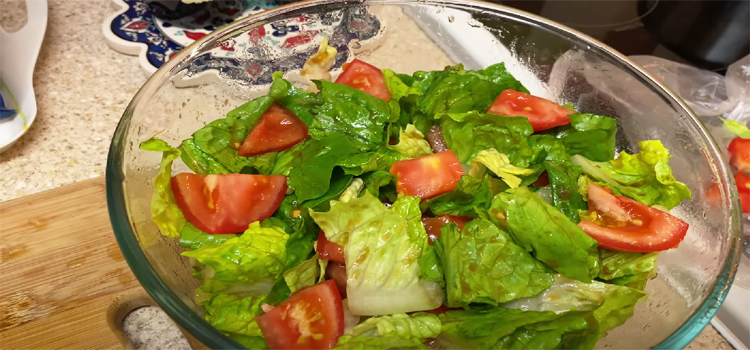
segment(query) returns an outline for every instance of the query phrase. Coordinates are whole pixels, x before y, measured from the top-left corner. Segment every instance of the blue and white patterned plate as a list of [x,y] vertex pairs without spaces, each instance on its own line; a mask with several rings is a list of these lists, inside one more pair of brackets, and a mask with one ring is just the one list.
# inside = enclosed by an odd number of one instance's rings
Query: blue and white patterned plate
[[[279,69],[290,70],[301,68],[307,58],[317,51],[318,37],[329,37],[329,44],[340,51],[335,66],[345,63],[350,55],[348,45],[353,40],[364,41],[376,37],[383,27],[378,19],[370,14],[362,7],[354,6],[338,16],[323,19],[316,16],[300,16],[281,23],[271,23],[228,41],[212,49],[209,55],[201,57],[190,65],[188,75],[194,76],[206,70],[229,74],[255,84],[271,82],[271,73]],[[221,26],[243,17],[277,6],[277,1],[251,0],[215,0],[196,13],[177,20],[165,20],[152,15],[152,8],[143,0],[113,0],[122,9],[103,22],[103,32],[112,48],[122,53],[140,56],[142,68],[150,75],[181,49]]]

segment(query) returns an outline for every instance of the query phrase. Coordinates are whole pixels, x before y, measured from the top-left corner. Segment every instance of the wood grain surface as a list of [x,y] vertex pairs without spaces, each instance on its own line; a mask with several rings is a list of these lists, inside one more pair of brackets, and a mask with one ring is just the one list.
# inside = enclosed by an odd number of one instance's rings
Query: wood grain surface
[[0,203],[0,349],[122,349],[127,344],[120,326],[123,317],[135,308],[153,303],[130,270],[117,244],[111,228],[107,210],[104,178],[98,178],[14,200]]

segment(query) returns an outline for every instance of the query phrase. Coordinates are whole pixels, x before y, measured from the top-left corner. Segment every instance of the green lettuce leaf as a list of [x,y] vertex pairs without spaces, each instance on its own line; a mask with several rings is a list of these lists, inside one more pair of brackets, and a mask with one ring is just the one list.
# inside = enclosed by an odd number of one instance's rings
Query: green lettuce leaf
[[250,290],[258,294],[267,294],[272,284],[283,271],[286,259],[286,244],[289,237],[282,229],[275,227],[262,228],[260,222],[253,222],[241,236],[231,238],[218,245],[204,246],[195,250],[183,252],[183,256],[195,258],[198,262],[207,265],[206,274],[201,288],[208,292],[214,293],[229,290],[235,291],[239,288],[245,291]]
[[512,300],[537,295],[553,284],[553,276],[548,272],[544,264],[530,256],[528,252],[514,243],[509,235],[487,220],[473,219],[459,232],[457,226],[451,223],[443,227],[439,245],[435,244],[445,275],[447,300],[445,304],[450,307],[463,307],[473,303],[495,305]]
[[691,198],[691,192],[686,185],[676,180],[669,165],[670,153],[659,140],[638,142],[642,152],[632,155],[621,152],[618,158],[607,162],[594,162],[580,155],[573,156],[572,161],[583,168],[583,172],[625,195],[646,205],[661,205],[669,209],[675,208],[682,200]]
[[205,175],[208,174],[226,174],[230,172],[212,157],[196,146],[194,139],[191,138],[183,141],[179,148],[181,152],[181,158],[188,167],[197,174]]
[[641,290],[645,287],[646,282],[650,279],[656,277],[656,265],[658,252],[645,253],[625,252],[612,251],[600,249],[600,254],[602,270],[599,276],[601,279],[617,285],[622,285]]
[[345,173],[358,176],[368,172],[380,170],[388,171],[394,162],[404,159],[398,151],[391,149],[387,146],[382,146],[374,151],[370,152],[356,153],[352,154],[340,162],[339,165],[344,169]]
[[388,69],[382,70],[385,82],[391,94],[391,98],[388,102],[391,108],[392,115],[391,120],[393,122],[398,120],[398,124],[404,126],[410,123],[409,115],[413,112],[416,107],[417,100],[421,97],[422,93],[420,90],[404,83],[398,74]]
[[415,339],[420,340],[437,337],[441,330],[441,322],[437,315],[423,312],[408,314],[395,314],[369,318],[352,329],[352,335],[357,336],[362,335],[374,337],[382,337],[395,336],[406,339]]
[[405,339],[397,336],[381,337],[373,337],[362,335],[358,336],[344,335],[339,338],[337,345],[332,349],[337,350],[382,350],[399,349],[403,350],[412,349],[427,349],[427,346],[424,345],[421,340],[413,339]]
[[254,318],[262,313],[261,306],[265,298],[264,296],[254,296],[242,297],[222,293],[214,296],[202,305],[206,311],[205,319],[219,331],[249,336],[262,338],[263,336]]
[[276,101],[296,114],[306,125],[311,126],[314,118],[316,108],[322,105],[323,101],[321,95],[296,88],[288,81],[283,78],[283,72],[274,72],[273,79],[268,95]]
[[738,122],[734,120],[728,120],[720,117],[720,118],[724,124],[724,127],[737,136],[741,138],[745,138],[746,139],[750,138],[750,130],[745,124]]
[[322,98],[324,102],[317,110],[318,113],[309,130],[311,137],[318,140],[334,135],[342,135],[349,139],[353,145],[352,151],[373,151],[386,142],[385,124],[390,120],[391,109],[387,102],[349,86],[325,81],[316,81]]
[[579,154],[589,159],[596,161],[608,161],[614,158],[615,152],[615,138],[617,131],[617,125],[615,120],[609,117],[590,114],[583,114],[575,113],[568,116],[571,120],[571,124],[563,127],[555,136],[560,139],[570,155]]
[[504,154],[499,152],[493,148],[480,151],[472,161],[469,175],[480,178],[486,174],[488,169],[503,180],[510,188],[516,188],[520,186],[523,179],[517,176],[528,176],[533,174],[535,170],[516,167],[510,163],[510,159]]
[[534,132],[526,117],[501,117],[491,114],[484,114],[473,111],[466,113],[445,113],[437,115],[446,144],[456,155],[461,162],[468,163],[477,156],[480,151],[492,148],[508,156],[513,165],[524,168],[529,167],[533,152],[527,141],[528,137]]
[[180,232],[187,221],[179,207],[177,205],[171,187],[171,169],[173,161],[180,157],[181,153],[179,149],[169,146],[165,141],[153,138],[141,143],[140,148],[147,151],[152,151],[163,152],[160,168],[158,174],[153,180],[154,190],[151,202],[151,209],[152,219],[164,236],[175,238],[180,236]]
[[238,237],[238,235],[230,234],[209,234],[197,228],[187,221],[180,233],[180,240],[179,242],[180,246],[194,250],[206,246],[210,246],[219,245],[225,242],[229,239]]
[[421,205],[424,210],[428,209],[435,215],[441,215],[446,214],[451,215],[475,217],[478,210],[488,210],[494,194],[491,182],[494,180],[487,176],[483,178],[479,178],[463,175],[459,181],[455,190],[423,202]]
[[254,157],[243,157],[238,155],[237,150],[247,136],[252,130],[268,107],[275,101],[271,97],[263,96],[250,101],[229,112],[226,118],[215,120],[197,131],[193,135],[192,141],[196,147],[210,156],[232,173],[249,173],[258,172],[264,174],[269,173],[273,165],[273,156],[265,155]]
[[476,74],[480,75],[494,82],[502,87],[502,90],[510,89],[528,93],[529,91],[517,80],[508,72],[504,64],[505,63],[497,63],[482,70],[476,71]]
[[365,174],[362,178],[364,183],[364,190],[376,197],[380,197],[380,189],[383,187],[394,183],[396,179],[394,175],[385,170],[378,170],[373,172]]
[[354,315],[381,315],[433,309],[441,305],[444,297],[443,291],[437,283],[420,279],[418,261],[428,243],[426,233],[421,223],[421,214],[418,197],[399,197],[390,208],[386,208],[377,198],[367,192],[361,197],[353,199],[346,203],[332,201],[331,210],[325,213],[311,211],[310,215],[325,233],[327,239],[344,247],[347,264],[347,287],[348,305]]
[[423,113],[429,116],[444,112],[461,113],[473,111],[485,111],[505,88],[485,76],[464,71],[463,66],[459,65],[448,67],[443,71],[436,73],[433,81],[425,91],[418,105],[418,109]]
[[405,130],[400,130],[399,135],[399,143],[393,146],[389,145],[387,147],[399,152],[403,159],[417,158],[433,154],[432,150],[428,142],[424,139],[424,135],[416,129],[414,125],[408,124]]
[[319,140],[312,140],[303,148],[298,156],[293,161],[291,170],[289,172],[288,185],[294,190],[298,200],[302,202],[308,200],[321,197],[329,190],[332,174],[335,166],[340,163],[356,151],[353,143],[343,135],[333,135]]
[[463,310],[449,311],[439,315],[442,325],[442,331],[438,338],[442,344],[446,344],[449,348],[466,349],[491,349],[500,339],[513,333],[517,329],[526,325],[553,320],[559,316],[553,312],[547,312],[527,311],[503,308],[494,308],[486,311],[467,311]]
[[441,285],[441,287],[445,288],[445,280],[443,268],[437,250],[442,248],[439,241],[437,243],[433,242],[433,245],[429,245],[425,250],[423,254],[418,261],[419,267],[419,277],[427,281],[435,282]]
[[618,288],[624,288],[615,285],[594,281],[590,283],[584,283],[580,281],[566,278],[556,273],[552,280],[553,284],[541,293],[532,297],[517,299],[501,305],[506,308],[526,310],[561,312],[574,310],[577,311],[590,311],[595,309],[603,303],[609,293]]
[[498,194],[493,200],[489,211],[490,217],[502,227],[507,227],[513,236],[515,242],[528,251],[532,251],[535,257],[566,277],[582,281],[589,282],[599,274],[599,257],[596,241],[584,233],[576,224],[572,222],[557,209],[544,201],[538,196],[525,187],[521,187]]
[[579,191],[578,180],[582,173],[581,167],[575,165],[568,161],[561,162],[551,161],[544,161],[543,166],[547,173],[551,187],[552,201],[553,206],[558,209],[574,223],[580,222],[579,210],[587,210],[588,207],[582,195]]
[[326,266],[328,261],[326,260],[319,259],[315,256],[284,272],[283,277],[292,294],[293,293],[302,288],[313,285],[323,280]]

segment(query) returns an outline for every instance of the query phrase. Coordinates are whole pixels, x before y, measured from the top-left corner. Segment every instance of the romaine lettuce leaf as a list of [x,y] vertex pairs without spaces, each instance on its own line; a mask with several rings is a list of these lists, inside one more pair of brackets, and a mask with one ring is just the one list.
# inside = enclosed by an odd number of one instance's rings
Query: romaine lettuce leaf
[[[241,236],[231,238],[219,245],[205,246],[195,250],[183,252],[181,255],[194,258],[201,263],[207,265],[205,278],[201,287],[204,291],[213,293],[240,288],[250,290],[258,294],[267,294],[270,287],[283,271],[286,259],[286,243],[290,236],[278,227],[261,227],[260,222],[253,222]],[[247,286],[268,286],[256,288]]]
[[358,336],[344,335],[339,338],[337,345],[332,349],[337,350],[383,350],[398,349],[402,350],[419,349],[427,349],[427,346],[424,345],[421,340],[413,339],[407,339],[395,336],[381,337],[373,337],[362,335]]
[[612,251],[600,249],[600,254],[602,270],[599,276],[601,279],[617,285],[622,285],[641,290],[645,287],[646,282],[650,279],[656,276],[656,267],[658,252],[645,253],[625,252]]
[[485,68],[486,69],[476,71],[476,74],[480,75],[494,82],[502,87],[502,90],[510,89],[528,93],[529,91],[517,80],[508,72],[504,64],[505,63],[498,63]]
[[418,261],[419,267],[419,277],[427,281],[432,281],[441,285],[441,287],[445,288],[445,280],[443,268],[439,257],[437,253],[438,249],[443,249],[439,240],[437,240],[427,247]]
[[183,142],[179,148],[181,152],[181,158],[186,165],[197,174],[205,175],[206,174],[226,174],[230,172],[212,157],[198,148],[195,144],[194,139],[190,138],[183,141]]
[[553,284],[553,277],[544,264],[530,256],[528,252],[514,243],[508,234],[502,231],[489,221],[481,219],[474,219],[465,225],[461,233],[455,224],[450,223],[442,228],[439,244],[435,244],[445,275],[447,300],[445,304],[450,307],[463,307],[473,303],[495,305],[512,300],[537,295]]
[[254,296],[242,297],[222,293],[214,296],[202,305],[206,311],[206,320],[218,330],[224,332],[228,332],[248,336],[264,338],[254,318],[262,313],[261,306],[265,298],[264,296]]
[[378,171],[371,172],[364,175],[362,177],[364,184],[364,190],[370,193],[374,196],[380,198],[380,188],[386,186],[395,182],[396,178],[394,175],[385,170],[376,170]]
[[524,168],[529,167],[533,152],[527,141],[528,137],[534,132],[526,117],[502,117],[491,114],[484,114],[473,111],[466,113],[444,113],[436,115],[439,120],[440,126],[447,145],[456,155],[461,162],[468,163],[481,151],[492,148],[507,155],[513,165]]
[[398,151],[391,149],[386,146],[382,146],[376,150],[371,152],[357,153],[350,155],[338,164],[344,169],[345,173],[358,176],[368,172],[380,170],[388,171],[394,162],[404,159]]
[[614,290],[621,287],[596,281],[589,283],[584,283],[580,281],[566,278],[559,274],[555,274],[550,287],[536,296],[514,300],[500,306],[507,308],[537,311],[544,311],[561,312],[574,310],[577,311],[590,311],[595,309],[603,303],[607,295]]
[[416,158],[433,154],[432,150],[428,142],[424,139],[424,135],[416,129],[413,124],[408,124],[405,130],[400,130],[399,135],[399,142],[395,145],[388,145],[387,147],[399,152],[401,155],[401,159],[407,159]]
[[291,293],[305,287],[310,286],[323,281],[326,267],[328,262],[327,260],[317,259],[319,257],[315,256],[288,270],[283,273],[283,277]]
[[406,339],[413,339],[422,340],[437,337],[441,330],[441,322],[437,315],[423,312],[419,312],[411,314],[395,314],[369,318],[352,329],[352,335],[357,336],[361,335],[375,337],[383,337],[394,336]]
[[580,221],[579,214],[579,210],[587,210],[588,207],[579,191],[578,180],[582,173],[581,167],[575,165],[569,161],[560,162],[554,161],[544,161],[543,166],[548,176],[551,188],[552,200],[552,204],[570,219],[574,224]]
[[615,154],[615,138],[617,131],[617,125],[615,120],[609,117],[591,114],[585,114],[575,113],[568,116],[571,120],[571,124],[563,127],[557,132],[556,137],[561,140],[566,149],[568,154],[572,155],[579,154],[589,159],[596,161],[607,161],[613,159]]
[[480,178],[464,175],[459,181],[455,190],[428,200],[421,204],[424,211],[428,209],[435,215],[441,215],[446,214],[451,215],[477,217],[476,211],[488,209],[492,200],[494,193],[491,182],[500,180],[493,179],[488,176]]
[[472,161],[471,165],[471,169],[469,173],[471,176],[481,178],[486,174],[488,169],[503,180],[510,188],[518,188],[523,181],[519,176],[528,176],[534,173],[535,170],[517,167],[511,164],[507,155],[499,152],[493,148],[480,151]]
[[229,239],[238,237],[238,235],[232,234],[209,234],[197,228],[187,221],[180,232],[180,239],[179,244],[183,247],[195,250],[205,246],[210,246],[222,244]]
[[675,208],[682,200],[691,198],[691,192],[686,185],[676,180],[669,165],[670,153],[659,140],[638,142],[642,152],[632,155],[621,152],[618,158],[607,162],[594,162],[580,155],[573,156],[572,161],[583,168],[583,172],[625,195],[646,205],[661,205],[669,209]]
[[[409,115],[415,110],[418,98],[422,96],[422,91],[412,87],[403,82],[399,76],[391,70],[387,69],[383,69],[382,72],[387,86],[391,94],[391,98],[388,102],[391,108],[391,122],[399,121],[397,123],[403,126],[409,124],[410,120]],[[405,107],[402,109],[402,105]]]
[[599,257],[596,241],[584,233],[576,224],[572,222],[557,209],[544,201],[526,187],[521,187],[498,194],[493,200],[489,213],[492,220],[498,223],[500,227],[507,227],[512,235],[515,242],[528,251],[532,251],[535,257],[566,277],[582,281],[589,282],[599,274]]
[[418,261],[428,243],[426,233],[421,223],[421,214],[418,197],[403,196],[396,200],[390,208],[386,208],[377,198],[367,192],[361,197],[353,199],[346,203],[332,201],[331,208],[327,213],[311,212],[310,215],[325,233],[327,239],[344,247],[347,264],[347,292],[349,307],[354,315],[381,315],[433,309],[441,305],[444,297],[443,291],[437,283],[420,279]]
[[324,81],[315,81],[321,91],[320,94],[324,103],[317,109],[318,113],[309,130],[311,137],[318,140],[335,135],[342,135],[349,139],[353,146],[353,151],[363,152],[376,150],[380,146],[386,142],[385,124],[390,120],[391,109],[387,102],[354,88],[345,85]]
[[474,111],[485,111],[505,88],[485,76],[464,71],[463,66],[459,65],[446,67],[445,71],[437,72],[434,79],[418,104],[418,109],[423,113],[429,116],[444,112],[459,113]]
[[491,349],[502,338],[513,333],[517,329],[526,325],[553,320],[559,316],[552,312],[543,312],[509,309],[500,307],[484,311],[469,311],[463,310],[449,311],[439,315],[442,325],[442,330],[438,340],[449,348],[466,349],[472,348],[477,349]]
[[160,168],[158,174],[153,180],[154,190],[151,202],[151,209],[152,219],[164,236],[176,238],[180,236],[180,232],[187,221],[179,207],[177,205],[171,187],[171,169],[173,161],[180,157],[181,153],[179,149],[171,147],[165,141],[158,139],[152,138],[141,143],[140,148],[147,151],[152,151],[163,152]]
[[343,135],[334,135],[318,140],[312,140],[303,148],[298,156],[294,159],[287,183],[294,190],[298,200],[302,202],[323,196],[328,190],[331,182],[331,177],[335,166],[344,160],[356,151],[353,143]]
[[315,109],[323,103],[321,95],[296,88],[288,81],[283,78],[283,72],[274,72],[273,79],[268,95],[276,101],[296,114],[307,126],[311,126],[314,118]]
[[724,124],[724,127],[737,136],[741,138],[750,139],[750,129],[744,124],[740,122],[733,120],[729,119],[725,119],[720,117],[720,118]]

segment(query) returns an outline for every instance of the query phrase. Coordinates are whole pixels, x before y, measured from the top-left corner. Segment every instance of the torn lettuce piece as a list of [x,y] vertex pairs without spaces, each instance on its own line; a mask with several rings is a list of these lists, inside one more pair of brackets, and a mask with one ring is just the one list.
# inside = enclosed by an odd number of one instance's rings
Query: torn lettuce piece
[[283,277],[291,293],[305,287],[310,286],[323,281],[328,261],[319,259],[317,255],[284,272]]
[[419,267],[419,277],[424,280],[431,281],[438,283],[441,287],[445,288],[445,280],[443,268],[439,257],[437,251],[442,248],[439,241],[437,241],[430,245],[426,248],[423,254],[418,261]]
[[196,146],[194,139],[191,138],[183,141],[179,148],[181,152],[181,158],[188,167],[197,174],[205,175],[210,174],[226,174],[230,172],[212,157]]
[[151,201],[151,211],[152,219],[159,229],[162,235],[169,237],[175,238],[180,236],[180,232],[187,221],[179,207],[177,206],[171,186],[171,169],[173,161],[180,157],[181,153],[179,149],[171,147],[165,141],[158,139],[152,138],[141,143],[140,148],[147,151],[163,152],[160,168],[158,174],[153,180],[154,190]]
[[199,262],[207,266],[201,287],[205,292],[215,293],[229,290],[235,292],[239,290],[257,295],[268,294],[274,282],[284,270],[286,255],[286,243],[290,236],[278,227],[261,227],[260,222],[253,222],[241,236],[231,238],[219,245],[205,246],[195,250],[183,252],[183,256],[194,258]]
[[587,175],[605,183],[609,187],[615,189],[626,196],[647,205],[661,205],[671,210],[683,200],[691,198],[691,192],[686,185],[676,180],[669,165],[670,153],[659,140],[638,142],[642,152],[631,155],[621,151],[619,158],[606,162],[594,162],[580,155],[572,156],[572,162],[581,167]]
[[456,155],[461,162],[468,163],[481,151],[492,148],[503,154],[507,155],[513,165],[523,168],[529,167],[533,152],[527,140],[529,136],[534,132],[526,117],[500,117],[490,114],[484,114],[474,111],[464,113],[442,113],[435,116],[439,120],[439,124],[447,145]]
[[214,296],[202,305],[206,312],[205,319],[219,331],[243,335],[253,337],[258,337],[263,341],[263,336],[254,318],[262,313],[261,306],[266,296],[251,296],[243,297],[222,293]]
[[658,256],[658,252],[644,253],[626,252],[622,252],[600,249],[600,255],[602,267],[602,271],[599,276],[600,279],[607,281],[613,284],[626,286],[640,290],[644,290],[646,282],[656,276],[656,265]]
[[427,347],[421,340],[413,339],[407,339],[395,336],[381,337],[373,337],[362,335],[356,336],[348,335],[344,335],[339,338],[336,346],[332,349],[337,350],[383,350],[398,349],[402,350],[419,349],[427,349]]
[[413,124],[408,124],[405,130],[400,130],[399,135],[399,142],[395,145],[388,145],[387,147],[399,152],[403,159],[417,158],[433,154],[432,150],[428,142],[424,139],[424,135],[419,131],[415,127]]
[[486,174],[488,169],[503,180],[510,188],[518,188],[523,180],[517,176],[527,176],[533,174],[535,170],[517,167],[511,164],[507,155],[499,152],[493,148],[480,151],[472,161],[469,175],[474,177],[481,178]]
[[352,335],[357,336],[361,335],[375,337],[382,337],[395,336],[406,339],[411,339],[422,340],[430,338],[435,338],[441,332],[441,322],[437,315],[423,312],[408,314],[395,314],[369,318],[352,329]]
[[238,237],[238,235],[232,234],[209,234],[197,228],[189,222],[186,222],[181,231],[179,244],[183,247],[195,250],[195,249],[199,249],[205,246],[210,246],[219,245],[225,242],[229,239]]
[[418,89],[410,86],[403,82],[399,75],[388,69],[383,69],[382,72],[387,86],[392,97],[388,102],[391,108],[391,122],[397,122],[402,126],[410,123],[410,116],[415,110],[417,101],[421,96],[423,92]]
[[554,312],[547,312],[526,311],[499,307],[484,311],[469,311],[463,310],[449,311],[439,315],[442,325],[442,331],[437,340],[448,348],[467,349],[471,348],[478,349],[491,349],[500,339],[513,333],[517,329],[526,325],[553,320],[558,317]]
[[[494,66],[485,70],[486,75],[471,71],[465,71],[460,63],[459,65],[446,67],[443,71],[433,73],[434,77],[428,88],[424,91],[422,99],[418,102],[418,109],[423,113],[429,116],[445,112],[460,113],[472,111],[484,111],[492,104],[499,94],[509,86],[504,84],[509,79],[503,75],[498,66]],[[504,83],[499,85],[495,80]]]
[[365,174],[362,176],[363,180],[364,190],[368,192],[374,196],[380,198],[381,188],[389,185],[395,183],[396,177],[392,174],[385,170],[379,170]]
[[608,293],[620,287],[610,284],[594,281],[590,283],[584,283],[580,281],[567,278],[559,274],[555,274],[550,287],[536,296],[514,300],[500,305],[506,308],[537,311],[543,311],[562,312],[574,310],[577,311],[590,311],[600,306],[604,301]]
[[744,124],[735,120],[727,119],[719,117],[723,123],[725,128],[737,136],[741,138],[750,139],[750,129]]
[[320,95],[299,89],[295,87],[288,81],[283,78],[283,72],[274,72],[273,79],[268,95],[271,98],[293,112],[309,127],[312,123],[315,113],[315,109],[323,103]]
[[391,114],[391,109],[387,102],[354,88],[345,85],[324,81],[315,81],[321,91],[320,93],[323,103],[317,110],[317,114],[309,130],[310,137],[319,140],[334,135],[343,135],[353,143],[352,152],[361,152],[374,151],[387,141],[384,125],[389,121]]
[[579,190],[579,179],[582,174],[582,169],[569,161],[564,161],[560,162],[554,161],[544,161],[543,166],[548,176],[550,184],[552,204],[570,219],[574,223],[580,222],[579,211],[586,211],[588,207],[582,195]]
[[398,151],[391,149],[386,146],[381,146],[375,151],[360,153],[354,153],[339,163],[346,173],[358,176],[368,172],[380,170],[388,171],[394,162],[402,159],[402,155]]
[[488,209],[494,195],[505,189],[505,188],[499,180],[486,176],[480,178],[464,175],[459,181],[455,190],[423,202],[421,206],[423,210],[429,209],[433,215],[444,215],[442,214],[462,216],[476,217],[478,211],[484,211]]
[[338,52],[337,49],[328,45],[328,39],[326,36],[320,43],[318,51],[305,62],[300,73],[301,76],[311,80],[320,80],[333,81],[332,77],[329,71],[334,63]]
[[287,182],[289,186],[294,190],[298,200],[302,202],[323,196],[329,189],[334,168],[354,153],[356,150],[353,143],[343,135],[333,135],[319,140],[310,140],[293,161]]
[[502,228],[508,228],[516,243],[528,251],[532,252],[535,257],[566,277],[588,282],[599,275],[599,255],[596,241],[584,233],[579,227],[553,206],[545,202],[538,196],[525,187],[521,187],[498,194],[493,200],[489,213],[490,218]]
[[343,191],[339,197],[338,201],[345,203],[349,202],[352,199],[358,197],[360,192],[364,186],[364,181],[359,178],[354,178],[351,182],[349,186]]
[[544,264],[530,256],[528,252],[514,243],[509,235],[487,220],[475,219],[465,225],[461,233],[455,224],[450,223],[442,228],[442,236],[434,243],[444,271],[447,297],[445,304],[450,307],[463,307],[478,303],[495,306],[511,300],[537,295],[552,285],[553,277]]
[[561,140],[568,154],[572,155],[579,154],[589,159],[596,161],[608,161],[614,158],[615,152],[615,138],[617,131],[617,124],[615,120],[609,117],[591,114],[572,113],[568,116],[571,120],[570,124],[559,128],[560,129],[555,136]]
[[401,196],[388,209],[376,198],[368,192],[361,197],[353,199],[346,203],[333,202],[328,213],[310,212],[311,216],[323,231],[329,241],[342,245],[345,251],[347,264],[347,287],[348,305],[354,315],[382,315],[434,309],[442,304],[444,294],[439,284],[432,281],[426,281],[419,278],[419,260],[428,243],[427,236],[421,222],[420,199],[416,197]]

